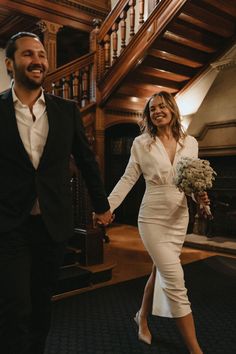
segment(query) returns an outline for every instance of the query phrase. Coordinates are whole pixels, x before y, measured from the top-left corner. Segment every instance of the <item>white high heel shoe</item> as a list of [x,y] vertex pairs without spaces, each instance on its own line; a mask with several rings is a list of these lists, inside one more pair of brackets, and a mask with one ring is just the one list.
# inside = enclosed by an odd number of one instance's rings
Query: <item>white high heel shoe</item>
[[149,330],[147,326],[147,330],[146,332],[142,332],[140,328],[140,318],[139,318],[140,316],[139,311],[135,314],[134,320],[136,323],[138,327],[138,339],[149,345],[151,345],[152,337],[150,332]]

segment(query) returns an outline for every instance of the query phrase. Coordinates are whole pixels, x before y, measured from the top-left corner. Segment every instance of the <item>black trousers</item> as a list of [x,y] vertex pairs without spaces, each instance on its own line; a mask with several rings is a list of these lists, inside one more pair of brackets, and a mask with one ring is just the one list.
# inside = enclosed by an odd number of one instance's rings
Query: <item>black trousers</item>
[[6,233],[0,233],[0,353],[5,354],[43,354],[46,340],[50,328],[51,310],[51,298],[58,275],[59,271],[59,267],[63,260],[65,244],[54,242],[49,235],[43,222],[41,216],[30,216],[28,220],[16,230]]

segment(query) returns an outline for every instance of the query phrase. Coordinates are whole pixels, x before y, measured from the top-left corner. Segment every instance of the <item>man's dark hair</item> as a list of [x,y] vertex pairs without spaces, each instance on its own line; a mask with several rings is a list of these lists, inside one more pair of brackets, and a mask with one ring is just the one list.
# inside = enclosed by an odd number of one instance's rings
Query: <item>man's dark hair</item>
[[26,37],[30,37],[38,39],[40,42],[40,38],[35,34],[30,32],[18,32],[18,33],[12,36],[8,41],[5,48],[6,52],[6,57],[10,59],[14,60],[14,54],[17,48],[15,43],[19,38]]

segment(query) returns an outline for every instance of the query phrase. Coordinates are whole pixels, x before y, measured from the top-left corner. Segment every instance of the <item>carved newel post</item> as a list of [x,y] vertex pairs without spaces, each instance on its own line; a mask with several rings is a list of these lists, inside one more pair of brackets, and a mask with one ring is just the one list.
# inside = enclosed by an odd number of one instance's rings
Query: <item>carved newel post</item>
[[38,22],[40,29],[43,34],[43,38],[44,46],[46,50],[48,55],[49,67],[50,71],[56,70],[57,66],[57,35],[58,31],[64,26],[58,24],[43,20]]

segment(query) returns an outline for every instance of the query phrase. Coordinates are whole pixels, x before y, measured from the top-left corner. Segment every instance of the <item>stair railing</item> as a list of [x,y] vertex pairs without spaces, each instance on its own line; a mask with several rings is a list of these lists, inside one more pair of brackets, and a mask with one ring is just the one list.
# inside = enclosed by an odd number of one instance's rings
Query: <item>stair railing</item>
[[92,52],[81,57],[73,61],[58,68],[54,71],[50,72],[47,76],[44,83],[44,88],[46,92],[54,94],[60,96],[64,98],[73,99],[78,103],[79,107],[83,109],[90,104],[95,102],[96,98],[95,95],[95,91],[94,70],[94,53]]
[[97,38],[99,46],[98,50],[99,50],[98,56],[99,60],[98,63],[97,78],[99,82],[103,75],[117,59],[138,30],[143,24],[147,15],[145,10],[148,0],[119,0],[116,5],[104,22],[101,27]]
[[[137,65],[143,61],[148,49],[157,37],[165,27],[166,23],[168,23],[184,4],[188,0],[161,0],[152,2],[153,8],[148,8],[149,0],[120,0],[102,25],[97,35],[97,60],[97,85],[99,93],[97,104],[103,107],[116,88],[126,75]],[[138,12],[139,16],[136,17],[137,5],[139,5]],[[120,51],[117,44],[117,43],[120,43]],[[134,26],[137,22],[139,18],[139,24]],[[147,15],[147,9],[151,11]],[[127,17],[129,17],[130,21],[126,21]],[[129,31],[129,36],[126,35]]]

